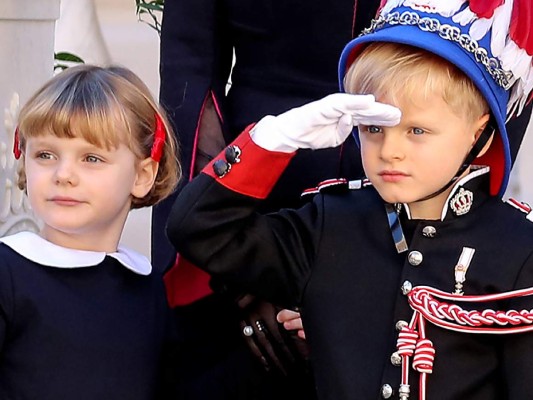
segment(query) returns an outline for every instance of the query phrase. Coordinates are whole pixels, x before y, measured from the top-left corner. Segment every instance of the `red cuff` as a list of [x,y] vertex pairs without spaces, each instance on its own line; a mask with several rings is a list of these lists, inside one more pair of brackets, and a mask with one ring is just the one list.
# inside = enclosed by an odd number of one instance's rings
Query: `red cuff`
[[216,179],[220,184],[233,191],[251,197],[262,199],[266,198],[284,171],[296,152],[290,153],[275,152],[266,150],[260,147],[253,142],[249,133],[254,125],[250,125],[236,139],[231,145],[236,146],[241,150],[240,161],[229,165],[230,169],[224,176],[220,177],[214,171],[213,164],[218,160],[226,160],[224,150],[204,168],[202,172]]
[[172,308],[190,304],[214,292],[209,286],[210,277],[207,273],[200,269],[178,254],[176,258],[175,263],[164,275],[164,282],[166,290],[168,304]]

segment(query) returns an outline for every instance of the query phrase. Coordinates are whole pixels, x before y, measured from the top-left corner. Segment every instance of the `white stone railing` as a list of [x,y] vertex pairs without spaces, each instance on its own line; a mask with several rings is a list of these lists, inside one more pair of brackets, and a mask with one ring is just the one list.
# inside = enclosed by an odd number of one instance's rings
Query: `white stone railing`
[[16,122],[16,117],[19,105],[19,95],[16,93],[13,95],[8,108],[4,109],[4,126],[6,134],[5,138],[0,139],[0,236],[5,236],[23,230],[38,230],[38,225],[33,216],[26,196],[17,186],[17,163],[12,153],[13,134]]
[[60,0],[0,0],[0,35],[2,42],[0,49],[0,112],[4,115],[0,122],[0,237],[23,230],[38,230],[38,224],[33,216],[25,195],[18,189],[16,165],[12,152],[13,138],[19,106],[25,102],[34,91],[53,75],[54,51],[54,29],[55,21],[59,16]]

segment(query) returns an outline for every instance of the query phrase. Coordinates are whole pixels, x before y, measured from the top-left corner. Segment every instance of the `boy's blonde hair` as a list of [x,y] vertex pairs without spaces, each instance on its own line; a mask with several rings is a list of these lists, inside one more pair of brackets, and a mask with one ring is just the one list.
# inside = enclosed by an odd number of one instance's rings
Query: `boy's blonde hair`
[[[146,85],[129,69],[117,66],[105,67],[81,65],[66,70],[53,78],[34,94],[21,110],[18,123],[19,142],[23,157],[27,138],[48,134],[64,138],[82,138],[99,147],[112,148],[124,143],[140,160],[150,157],[156,128],[156,113],[160,116],[166,131],[165,143],[156,178],[151,190],[144,198],[133,198],[131,208],[139,208],[153,205],[162,200],[173,192],[181,176],[181,168],[177,158],[178,148],[175,136],[163,110],[159,108]],[[27,185],[23,159],[22,157],[19,172],[19,186],[23,191]]]
[[483,96],[468,77],[459,69],[447,61],[433,54],[418,48],[402,44],[374,42],[368,45],[355,60],[350,67],[344,78],[344,86],[347,92],[357,94],[374,94],[376,98],[385,97],[389,98],[393,101],[398,97],[411,98],[414,93],[420,96],[420,90],[425,98],[441,93],[443,99],[454,112],[467,118],[474,120],[489,112],[489,107]]

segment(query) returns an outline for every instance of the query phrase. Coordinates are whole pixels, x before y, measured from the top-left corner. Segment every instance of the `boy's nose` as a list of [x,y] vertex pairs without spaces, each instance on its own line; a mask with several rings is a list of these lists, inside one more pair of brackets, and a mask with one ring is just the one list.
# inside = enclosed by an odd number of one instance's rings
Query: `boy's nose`
[[401,135],[392,134],[384,134],[381,149],[381,158],[386,161],[389,161],[403,159],[404,155],[402,140]]

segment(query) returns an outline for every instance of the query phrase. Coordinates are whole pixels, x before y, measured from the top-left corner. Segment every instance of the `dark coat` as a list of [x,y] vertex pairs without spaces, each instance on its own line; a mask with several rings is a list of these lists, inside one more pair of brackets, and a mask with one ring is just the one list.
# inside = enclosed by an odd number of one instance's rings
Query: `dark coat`
[[[212,101],[217,105],[217,119],[221,125],[225,144],[229,143],[248,125],[268,114],[276,114],[338,91],[337,62],[343,46],[369,24],[379,5],[379,0],[308,0],[166,0],[162,26],[160,71],[161,75],[160,102],[167,111],[174,126],[181,146],[181,157],[184,174],[180,189],[191,179],[199,138],[204,132],[200,123],[208,112],[205,105]],[[239,324],[243,316],[231,299],[217,294],[195,302],[187,307],[177,307],[174,311],[182,336],[180,385],[186,393],[181,398],[238,399],[313,399],[307,375],[301,379],[293,375],[286,379],[272,372],[267,375],[242,340]],[[358,152],[352,140],[341,151],[349,156],[340,158],[341,148],[312,153],[304,151],[293,164],[268,201],[263,203],[263,210],[274,210],[284,206],[296,206],[301,191],[324,179],[339,175],[352,177],[360,176],[362,169]],[[154,207],[152,217],[152,261],[154,268],[162,270],[174,262],[176,253],[165,234],[166,223],[175,195]],[[227,95],[226,90],[232,66],[234,48],[236,61]],[[185,283],[189,287],[195,287],[194,280]],[[170,294],[180,291],[180,287],[173,287]]]
[[[160,101],[169,114],[177,132],[181,147],[181,156],[184,173],[182,185],[190,179],[199,123],[206,98],[212,96],[218,105],[226,143],[230,143],[247,125],[269,114],[278,114],[289,109],[338,91],[337,64],[343,46],[369,24],[379,5],[379,0],[316,0],[312,1],[292,0],[277,1],[267,0],[166,0],[161,39],[161,84]],[[302,190],[339,174],[342,168],[342,176],[360,176],[362,169],[359,155],[351,141],[345,152],[349,154],[340,166],[340,149],[328,150],[312,154],[304,153],[295,161],[265,208],[276,209],[282,206],[295,206]],[[152,225],[152,260],[155,268],[164,268],[172,261],[175,253],[165,236],[164,229],[174,196],[154,207]],[[225,92],[232,66],[233,48],[235,48],[236,63],[231,78],[231,87],[226,97]]]
[[[414,286],[427,285],[452,293],[455,283],[454,269],[464,246],[476,249],[464,286],[465,294],[497,293],[533,286],[533,226],[524,213],[488,194],[488,174],[461,181],[459,186],[473,192],[474,200],[470,211],[457,217],[449,207],[442,221],[409,220],[402,214],[409,247],[408,251],[400,254],[396,251],[382,200],[372,187],[333,194],[320,194],[310,203],[297,210],[285,210],[267,215],[255,213],[261,198],[257,185],[268,191],[268,175],[253,185],[241,180],[241,172],[267,165],[274,180],[283,168],[272,157],[258,154],[246,157],[249,148],[244,147],[240,162],[223,178],[201,175],[191,182],[178,197],[169,220],[169,237],[180,252],[210,273],[219,274],[226,280],[246,285],[251,292],[287,306],[300,305],[311,352],[318,392],[321,399],[379,399],[383,385],[388,384],[397,392],[400,381],[401,368],[392,364],[390,358],[396,347],[398,320],[409,321],[413,313],[401,289],[404,282],[409,281]],[[427,323],[427,337],[433,342],[436,353],[433,373],[428,377],[427,395],[428,399],[522,399],[529,396],[533,365],[533,333],[506,335],[475,335],[445,330]],[[533,300],[529,298],[522,301],[477,305],[481,308],[529,310],[533,308]],[[418,373],[410,370],[411,398],[418,398]],[[409,262],[411,251],[419,251],[424,258],[419,265]],[[422,230],[429,225],[435,227],[435,235],[425,235]]]

